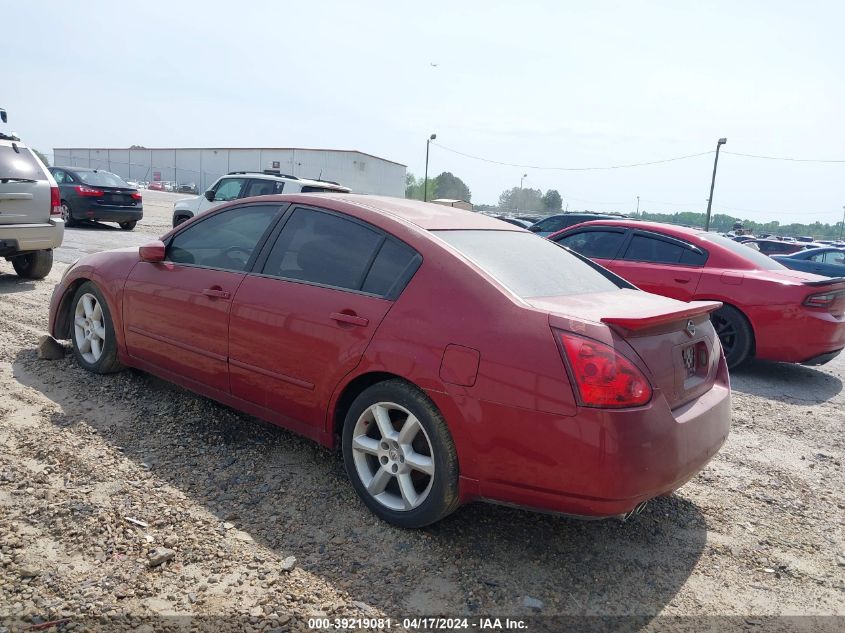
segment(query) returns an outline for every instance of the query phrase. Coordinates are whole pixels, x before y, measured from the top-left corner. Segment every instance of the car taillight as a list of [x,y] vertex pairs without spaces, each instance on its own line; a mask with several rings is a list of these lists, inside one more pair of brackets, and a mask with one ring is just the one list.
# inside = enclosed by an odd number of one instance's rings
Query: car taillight
[[587,338],[563,332],[557,332],[567,357],[583,407],[620,408],[641,406],[647,404],[652,396],[652,389],[643,373],[630,361],[609,345]]
[[51,196],[51,205],[50,216],[62,216],[61,201],[59,188],[56,186],[51,188],[50,192]]
[[141,194],[138,192],[134,192],[131,194],[131,198],[135,200],[141,200],[142,198]]
[[76,186],[75,188],[78,194],[85,197],[99,197],[103,196],[103,191],[93,188],[85,186]]
[[825,309],[835,315],[841,315],[845,306],[845,291],[841,291],[828,292],[813,294],[807,296],[802,305],[813,308]]

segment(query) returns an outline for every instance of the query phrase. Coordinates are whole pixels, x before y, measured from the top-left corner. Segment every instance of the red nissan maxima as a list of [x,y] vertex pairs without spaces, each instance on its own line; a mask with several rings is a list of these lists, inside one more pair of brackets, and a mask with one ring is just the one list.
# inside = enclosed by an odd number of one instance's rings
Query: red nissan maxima
[[90,372],[109,373],[130,365],[332,447],[340,443],[349,479],[366,505],[380,518],[403,527],[419,527],[441,519],[462,503],[482,499],[568,514],[595,517],[626,515],[654,496],[669,494],[695,475],[720,448],[729,431],[730,387],[724,355],[708,316],[718,302],[685,303],[645,293],[582,257],[515,226],[476,213],[409,200],[347,194],[300,194],[241,199],[196,217],[145,247],[91,254],[70,267],[52,294],[49,329],[56,338],[70,338],[77,361]]
[[581,224],[552,235],[549,239],[588,257],[646,291],[685,301],[714,300],[724,304],[711,315],[731,369],[751,357],[819,366],[836,357],[845,346],[845,279],[824,277],[790,269],[756,250],[714,233],[659,223],[622,221],[595,221]]

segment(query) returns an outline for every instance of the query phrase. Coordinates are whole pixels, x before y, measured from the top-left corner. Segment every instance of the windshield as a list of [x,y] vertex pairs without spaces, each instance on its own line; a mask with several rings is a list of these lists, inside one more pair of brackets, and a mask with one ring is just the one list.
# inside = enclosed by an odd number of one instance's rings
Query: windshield
[[115,174],[105,171],[98,170],[90,172],[86,171],[77,172],[78,177],[86,184],[98,186],[119,187],[129,188],[130,187],[125,181]]
[[612,279],[557,244],[528,233],[512,231],[453,230],[432,232],[456,249],[504,286],[523,299],[552,296],[562,296],[612,291],[621,288]]
[[786,267],[759,251],[759,247],[756,249],[745,244],[737,242],[714,233],[708,233],[702,232],[697,235],[704,239],[724,247],[747,260],[754,265],[755,268],[765,270],[784,270]]

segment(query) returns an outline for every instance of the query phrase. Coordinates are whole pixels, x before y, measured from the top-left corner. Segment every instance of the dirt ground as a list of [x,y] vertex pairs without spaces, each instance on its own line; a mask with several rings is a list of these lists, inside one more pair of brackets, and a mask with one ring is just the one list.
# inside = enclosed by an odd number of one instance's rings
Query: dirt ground
[[[483,504],[466,506],[441,523],[421,531],[404,531],[377,521],[359,501],[347,481],[340,455],[137,371],[97,377],[78,368],[71,355],[55,362],[36,359],[37,338],[46,331],[49,294],[71,256],[60,252],[50,278],[36,282],[18,280],[8,263],[0,261],[0,632],[67,619],[62,630],[117,629],[119,620],[161,631],[183,620],[163,616],[203,616],[217,630],[309,630],[308,617],[353,618],[425,616],[534,618],[538,627],[556,630],[556,616],[640,616],[636,626],[658,628],[671,616],[737,616],[736,622],[753,630],[770,615],[845,615],[844,358],[818,369],[758,362],[734,373],[733,431],[722,451],[702,473],[672,497],[657,499],[629,521],[586,522]],[[114,246],[167,230],[167,201],[136,237],[114,230]],[[81,227],[74,242],[92,249]],[[149,555],[170,556],[174,557],[153,567]],[[841,618],[820,620],[833,627],[845,623]]]

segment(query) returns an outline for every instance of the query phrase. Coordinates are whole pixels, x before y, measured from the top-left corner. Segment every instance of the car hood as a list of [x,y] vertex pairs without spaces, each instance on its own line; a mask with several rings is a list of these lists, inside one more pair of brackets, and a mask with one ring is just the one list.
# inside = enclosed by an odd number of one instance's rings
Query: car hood
[[183,210],[188,210],[196,212],[200,205],[200,201],[203,196],[193,196],[185,199],[181,199],[175,202],[174,206],[174,210],[180,209]]

